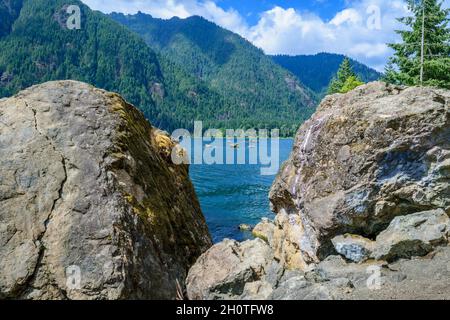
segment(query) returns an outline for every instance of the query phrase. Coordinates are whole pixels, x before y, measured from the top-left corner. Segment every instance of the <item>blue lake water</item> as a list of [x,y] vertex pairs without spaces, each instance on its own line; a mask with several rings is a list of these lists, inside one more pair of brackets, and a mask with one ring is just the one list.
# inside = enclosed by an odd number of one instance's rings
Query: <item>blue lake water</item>
[[[247,164],[235,164],[231,165],[223,164],[218,165],[194,164],[190,165],[190,174],[198,196],[212,236],[215,243],[219,242],[225,238],[235,239],[241,241],[251,238],[251,232],[244,232],[239,230],[239,224],[257,225],[264,216],[273,219],[274,215],[270,210],[268,197],[271,186],[275,178],[275,174],[269,176],[261,175],[261,164],[248,164],[249,152],[255,152],[257,146],[250,146],[249,140],[240,142],[240,149],[245,147],[247,154]],[[279,139],[279,161],[280,165],[288,158],[293,146],[293,139]],[[226,152],[239,152],[226,144]],[[268,155],[272,154],[269,147]]]

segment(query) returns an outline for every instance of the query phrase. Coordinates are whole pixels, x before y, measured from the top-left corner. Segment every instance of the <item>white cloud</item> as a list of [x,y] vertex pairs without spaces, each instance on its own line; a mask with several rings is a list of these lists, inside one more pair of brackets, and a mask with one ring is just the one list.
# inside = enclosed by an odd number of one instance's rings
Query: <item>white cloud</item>
[[199,15],[221,26],[243,35],[245,34],[246,26],[244,18],[234,9],[225,10],[220,7],[212,0],[81,0],[93,9],[108,13],[115,11],[130,14],[134,14],[139,11],[148,13],[157,18],[169,19],[175,16],[182,18],[186,18],[193,15]]
[[359,24],[361,23],[363,19],[362,17],[357,10],[356,10],[352,8],[350,9],[346,9],[342,11],[337,13],[335,17],[330,21],[330,24],[337,26],[339,26],[345,23],[354,24]]
[[[399,38],[394,32],[399,26],[395,18],[403,16],[407,13],[404,1],[400,0],[348,0],[348,5],[346,9],[336,14],[334,18],[329,21],[325,21],[315,14],[300,12],[292,8],[284,8],[276,6],[270,10],[260,13],[260,18],[257,24],[252,26],[248,25],[243,17],[233,9],[225,10],[211,0],[82,0],[92,8],[106,12],[117,11],[127,13],[145,12],[160,18],[169,18],[176,16],[183,18],[193,15],[199,15],[241,35],[269,54],[312,54],[320,52],[330,52],[346,54],[367,64],[379,70],[383,70],[383,66],[391,52],[386,43],[395,41]],[[446,6],[450,5],[450,0],[446,0]]]
[[334,18],[329,21],[325,21],[316,15],[307,14],[290,9],[284,9],[280,7],[276,7],[262,14],[261,18],[257,25],[249,28],[249,32],[245,36],[256,45],[262,48],[269,54],[312,54],[323,51],[346,54],[367,64],[379,70],[383,70],[385,64],[392,51],[385,45],[398,39],[393,30],[399,27],[395,18],[405,15],[406,9],[401,1],[377,0],[350,1],[350,7],[336,14]]

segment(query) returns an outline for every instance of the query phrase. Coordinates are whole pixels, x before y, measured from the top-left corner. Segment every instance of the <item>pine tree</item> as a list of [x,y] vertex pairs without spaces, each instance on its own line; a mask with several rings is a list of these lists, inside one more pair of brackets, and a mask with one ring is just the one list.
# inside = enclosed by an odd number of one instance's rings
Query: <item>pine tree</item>
[[421,72],[422,30],[424,30],[424,52],[423,75],[423,84],[428,85],[450,88],[450,29],[448,28],[450,9],[442,9],[443,2],[436,0],[407,0],[409,9],[413,14],[412,16],[400,18],[399,21],[409,28],[406,30],[396,30],[402,39],[401,43],[390,44],[388,45],[396,51],[391,62],[399,69],[396,71],[390,66],[388,81],[408,85],[417,85],[421,84],[420,77]]
[[383,77],[380,79],[383,81],[392,84],[400,84],[398,80],[397,81],[398,72],[395,67],[392,56],[385,67],[385,69]]
[[340,93],[346,93],[364,84],[362,81],[361,82],[357,76],[351,76],[347,78],[342,87],[340,91]]
[[355,73],[353,72],[351,64],[349,59],[345,58],[340,67],[336,75],[331,82],[329,86],[328,92],[329,94],[340,93],[345,93],[353,89],[362,84],[363,84]]

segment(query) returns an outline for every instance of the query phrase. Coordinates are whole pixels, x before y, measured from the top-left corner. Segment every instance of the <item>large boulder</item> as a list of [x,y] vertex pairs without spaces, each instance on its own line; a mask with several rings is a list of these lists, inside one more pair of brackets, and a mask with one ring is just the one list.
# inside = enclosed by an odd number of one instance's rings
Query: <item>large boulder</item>
[[336,251],[331,241],[334,237],[348,233],[373,239],[388,226],[395,217],[439,208],[450,214],[450,91],[415,87],[408,88],[388,85],[380,81],[362,86],[347,94],[332,95],[325,98],[312,118],[300,127],[291,156],[283,166],[271,190],[270,197],[273,209],[277,214],[274,236],[274,246],[276,257],[288,267],[300,269],[319,262]]
[[434,250],[436,246],[448,244],[448,238],[450,234],[450,219],[442,209],[432,211],[422,212],[405,216],[397,217],[392,221],[388,228],[378,235],[372,255],[374,259],[392,261],[401,258],[410,258],[413,256],[423,256]]
[[0,298],[67,299],[170,299],[176,298],[177,282],[182,286],[188,269],[212,243],[192,185],[189,179],[187,166],[176,166],[171,163],[170,151],[175,144],[167,135],[153,128],[138,110],[124,101],[120,96],[75,81],[48,82],[26,90],[11,98],[0,101]]
[[250,240],[240,243],[236,241],[227,239],[215,245],[200,257],[196,263],[190,270],[186,281],[187,285],[187,291],[189,299],[196,300],[236,299],[243,295],[248,295],[249,291],[256,294],[261,291],[260,286],[251,288],[247,284],[261,280],[273,258],[273,254],[269,246],[262,239]]

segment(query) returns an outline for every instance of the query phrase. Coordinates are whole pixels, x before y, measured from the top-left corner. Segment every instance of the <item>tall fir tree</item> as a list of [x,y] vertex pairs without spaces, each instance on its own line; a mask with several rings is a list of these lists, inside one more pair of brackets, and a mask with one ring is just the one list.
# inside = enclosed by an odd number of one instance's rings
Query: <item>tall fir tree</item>
[[398,77],[398,73],[396,68],[395,65],[393,57],[391,57],[385,67],[384,74],[381,80],[392,84],[400,84],[400,83],[397,78]]
[[345,58],[342,63],[336,75],[332,80],[329,86],[328,92],[329,94],[340,93],[345,93],[363,84],[353,70],[349,59]]
[[421,58],[422,48],[422,32],[424,41],[423,80],[423,84],[433,86],[450,88],[450,38],[449,19],[450,9],[443,9],[443,1],[433,0],[407,0],[408,8],[414,15],[397,19],[406,26],[407,30],[399,30],[395,31],[402,37],[402,42],[388,45],[395,50],[395,52],[390,64],[387,66],[385,80],[392,83],[399,83],[407,85],[417,85],[421,84],[420,77],[422,66]]

